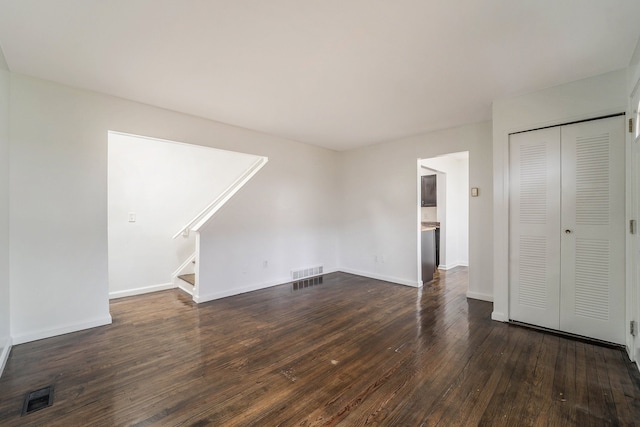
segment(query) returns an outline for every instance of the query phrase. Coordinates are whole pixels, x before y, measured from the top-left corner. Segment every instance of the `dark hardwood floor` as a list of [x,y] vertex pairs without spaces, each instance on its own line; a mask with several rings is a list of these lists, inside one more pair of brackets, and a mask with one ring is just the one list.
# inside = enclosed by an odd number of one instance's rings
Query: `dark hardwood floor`
[[[322,425],[459,426],[563,426],[640,425],[640,375],[621,349],[603,347],[489,320],[492,304],[466,298],[467,269],[459,268],[440,274],[439,278],[421,290],[341,273],[330,274],[310,285],[285,285],[197,305],[177,289],[111,301],[112,325],[15,346],[0,382],[0,426],[205,426],[318,426]],[[53,406],[21,417],[20,413],[26,392],[51,384],[56,387]]]

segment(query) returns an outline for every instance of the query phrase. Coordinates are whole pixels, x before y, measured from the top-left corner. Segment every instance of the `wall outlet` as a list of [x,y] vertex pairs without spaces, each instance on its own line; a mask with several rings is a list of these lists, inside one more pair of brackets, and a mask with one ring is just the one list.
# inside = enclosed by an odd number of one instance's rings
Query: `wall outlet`
[[136,222],[136,213],[134,212],[129,212],[128,215],[128,222]]

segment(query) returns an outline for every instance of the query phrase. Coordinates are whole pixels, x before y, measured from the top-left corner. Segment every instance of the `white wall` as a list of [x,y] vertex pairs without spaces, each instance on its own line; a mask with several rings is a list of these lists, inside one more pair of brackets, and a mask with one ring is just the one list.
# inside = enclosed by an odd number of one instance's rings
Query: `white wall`
[[[195,236],[172,238],[177,232],[198,214],[257,161],[261,157],[235,152],[110,132],[108,143],[108,218],[109,290],[111,298],[154,291],[173,287],[172,275],[195,251]],[[136,213],[136,222],[129,222],[129,213]]]
[[459,169],[459,173],[456,175],[457,183],[456,193],[461,196],[457,199],[458,204],[454,210],[454,214],[458,216],[457,221],[460,225],[459,229],[458,240],[459,250],[458,255],[459,257],[457,263],[460,265],[468,265],[469,261],[469,205],[470,199],[469,174],[468,158],[458,160],[462,164]]
[[[318,215],[318,206],[328,212],[336,212],[334,197],[338,189],[332,176],[338,157],[338,153],[162,109],[15,74],[11,74],[10,151],[11,172],[10,229],[11,333],[15,342],[24,342],[109,322],[107,246],[107,134],[110,130],[224,149],[269,157],[270,162],[248,185],[253,194],[268,194],[270,199],[262,198],[256,201],[235,197],[218,213],[230,229],[220,230],[230,245],[227,255],[239,258],[228,264],[216,263],[223,275],[248,256],[240,248],[260,247],[262,241],[243,234],[236,237],[229,232],[259,226],[261,234],[273,240],[268,250],[279,250],[279,257],[305,264],[321,261],[330,267],[337,263],[336,251],[335,219],[332,214]],[[263,283],[281,279],[280,271],[268,270],[260,272]],[[312,252],[304,247],[311,242],[318,247]],[[233,283],[220,283],[219,287],[233,287]]]
[[1,374],[11,346],[10,331],[10,308],[9,301],[10,297],[9,272],[9,97],[10,75],[7,68],[2,51],[0,49],[0,374]]
[[200,258],[208,260],[199,264],[199,292],[196,301],[204,301],[291,281],[291,270],[322,265],[327,272],[336,270],[338,265],[337,238],[339,216],[338,205],[339,184],[338,179],[338,153],[295,143],[284,143],[270,146],[265,153],[270,160],[255,178],[251,181],[222,208],[200,234]]
[[[340,243],[340,269],[367,276],[413,286],[418,286],[417,245],[416,227],[419,221],[419,212],[417,205],[418,183],[416,173],[417,159],[430,158],[453,152],[469,151],[469,184],[480,189],[480,197],[469,200],[469,296],[491,300],[493,292],[491,240],[492,236],[492,211],[491,122],[484,122],[412,137],[343,153],[341,179],[343,190],[342,206],[343,224]],[[384,262],[375,262],[376,257],[384,258]]]
[[509,133],[618,113],[626,111],[627,102],[626,85],[626,70],[622,70],[602,75],[535,92],[517,97],[495,101],[493,105],[493,159],[494,181],[493,233],[494,257],[494,311],[491,317],[496,320],[507,321],[509,317],[508,294],[508,151]]
[[429,168],[446,174],[446,181],[442,187],[438,181],[438,190],[444,186],[444,197],[446,205],[438,201],[438,213],[441,225],[441,253],[440,266],[444,269],[449,269],[458,266],[467,266],[469,261],[468,248],[469,236],[469,186],[468,157],[460,158],[453,156],[446,155],[422,160],[421,164]]
[[[637,233],[630,238],[628,249],[630,253],[631,262],[627,270],[630,283],[627,289],[626,299],[627,321],[635,320],[637,323],[640,319],[640,239]],[[640,216],[640,148],[636,142],[635,133],[627,133],[627,143],[630,148],[627,157],[627,164],[632,173],[632,182],[628,191],[629,205],[628,209],[629,217],[638,220]],[[634,117],[636,131],[640,124],[637,119],[640,99],[640,39],[639,39],[628,71],[627,76],[628,117]],[[640,338],[628,336],[627,341],[629,351],[636,364],[640,369]]]

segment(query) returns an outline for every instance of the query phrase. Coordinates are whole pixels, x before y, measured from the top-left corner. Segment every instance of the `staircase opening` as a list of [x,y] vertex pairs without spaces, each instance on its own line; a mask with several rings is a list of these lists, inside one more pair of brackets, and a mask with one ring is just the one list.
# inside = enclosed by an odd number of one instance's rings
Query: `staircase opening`
[[108,211],[109,291],[110,299],[179,287],[193,295],[198,287],[198,246],[197,231],[268,161],[265,157],[189,144],[115,132],[108,132]]

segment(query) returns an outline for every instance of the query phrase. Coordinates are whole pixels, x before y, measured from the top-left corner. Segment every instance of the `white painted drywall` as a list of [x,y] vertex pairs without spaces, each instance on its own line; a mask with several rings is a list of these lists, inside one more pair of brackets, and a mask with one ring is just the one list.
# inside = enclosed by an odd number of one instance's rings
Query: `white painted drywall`
[[[117,98],[11,73],[10,141],[11,184],[10,229],[11,332],[15,342],[24,342],[110,322],[108,301],[107,194],[107,134],[110,130],[200,145],[269,157],[270,161],[248,185],[254,195],[269,195],[255,200],[234,197],[219,213],[227,227],[222,237],[230,244],[225,254],[233,260],[224,264],[214,261],[224,275],[238,263],[251,262],[245,248],[260,248],[265,237],[271,242],[264,250],[276,251],[278,257],[306,265],[322,262],[331,270],[337,265],[336,211],[338,205],[334,197],[339,188],[334,178],[339,153]],[[261,284],[282,280],[281,268],[261,270]],[[263,235],[232,234],[246,227],[256,227]],[[216,283],[224,290],[238,285],[231,283]],[[201,263],[206,264],[210,251],[201,256]],[[218,238],[213,228],[210,238]]]
[[496,320],[507,321],[509,317],[508,294],[508,149],[509,133],[618,113],[626,111],[628,95],[626,85],[626,69],[535,92],[517,97],[495,101],[493,105],[493,160],[494,182],[493,230],[494,272],[494,310],[491,317]]
[[9,71],[8,64],[7,66],[6,60],[4,56],[2,49],[0,49],[0,70],[7,71]]
[[446,175],[446,183],[443,187],[438,181],[438,189],[440,194],[440,188],[444,187],[444,193],[443,197],[446,201],[446,206],[438,199],[438,205],[443,207],[437,212],[441,219],[441,243],[442,247],[440,265],[443,269],[449,269],[458,266],[467,266],[469,262],[469,250],[468,246],[469,238],[469,189],[468,180],[469,174],[468,170],[469,166],[468,157],[447,155],[422,160],[421,164],[433,170],[439,171]]
[[9,97],[10,75],[0,49],[0,376],[11,347],[10,330],[10,303],[9,260]]
[[[418,223],[416,166],[418,158],[430,158],[453,152],[469,151],[469,182],[471,186],[480,188],[480,197],[469,199],[469,295],[480,299],[491,299],[493,293],[491,240],[492,236],[492,211],[491,122],[482,122],[390,142],[343,153],[341,179],[343,194],[341,203],[343,219],[340,244],[340,269],[371,277],[377,277],[397,283],[418,286],[417,249],[416,228]],[[380,262],[381,256],[385,262]]]
[[[631,260],[627,268],[628,282],[626,297],[627,321],[640,321],[640,267],[639,263],[640,253],[640,239],[638,233],[629,236],[628,249]],[[640,156],[640,148],[636,142],[635,133],[627,133],[627,141],[628,147],[627,164],[631,172],[632,183],[627,190],[628,202],[628,212],[629,218],[636,219],[640,218],[640,171],[637,167]],[[634,52],[627,75],[627,91],[628,105],[627,109],[628,117],[634,117],[636,132],[639,128],[638,116],[640,97],[640,38]],[[627,335],[627,347],[632,358],[640,369],[640,337],[634,337]]]
[[[261,157],[252,155],[119,133],[110,133],[108,140],[108,216],[109,290],[111,298],[153,291],[173,286],[172,275],[195,251],[195,235],[173,239],[174,235],[231,185]],[[135,215],[135,222],[128,221],[131,213]]]
[[323,265],[326,272],[335,271],[338,265],[337,236],[339,214],[337,193],[339,195],[338,170],[338,153],[301,144],[284,142],[270,147],[268,154],[269,163],[229,201],[200,233],[200,259],[207,259],[199,264],[199,286],[195,301],[205,301],[291,281],[291,270]]

